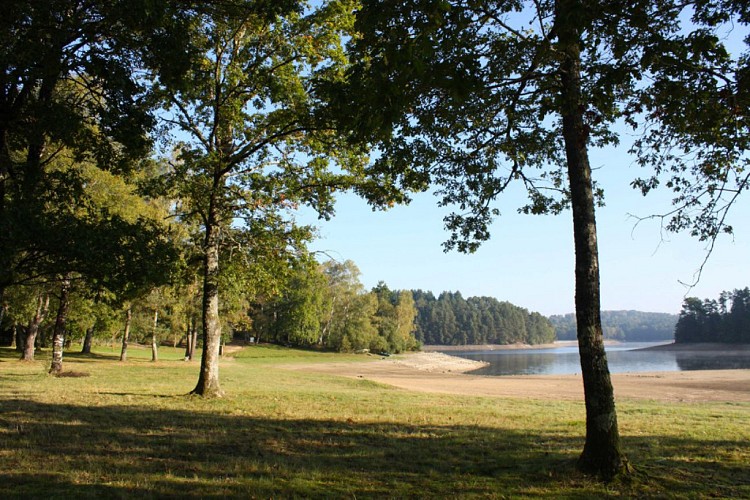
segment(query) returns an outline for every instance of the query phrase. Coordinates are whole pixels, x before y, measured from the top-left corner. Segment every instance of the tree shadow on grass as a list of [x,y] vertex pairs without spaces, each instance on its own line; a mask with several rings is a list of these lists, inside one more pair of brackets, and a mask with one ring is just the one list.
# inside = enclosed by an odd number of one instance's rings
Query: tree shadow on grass
[[[741,495],[747,469],[732,463],[692,464],[679,458],[704,448],[706,444],[683,439],[660,439],[658,454],[661,461],[631,481],[612,485],[600,485],[573,472],[580,441],[543,430],[532,435],[504,429],[469,426],[404,425],[331,420],[271,419],[193,411],[117,406],[82,406],[42,403],[16,399],[4,401],[0,418],[0,496],[7,498],[69,497],[88,498],[117,497],[229,497],[432,498],[485,496],[560,497],[599,497],[610,493],[631,496],[706,496],[706,470],[721,481],[715,491],[722,496]],[[653,436],[628,440],[628,445],[648,451]],[[748,446],[740,441],[712,443],[718,447]],[[661,484],[668,471],[673,481]],[[642,461],[652,456],[644,451]]]
[[6,462],[0,473],[0,483],[15,496],[125,496],[390,497],[438,497],[461,495],[488,495],[503,487],[520,495],[529,486],[553,486],[555,475],[572,473],[571,455],[551,451],[538,437],[525,436],[501,430],[469,427],[411,426],[324,420],[274,420],[183,411],[142,409],[135,407],[82,407],[15,400],[6,402],[0,425],[9,431],[2,452],[7,458],[9,452],[17,456],[15,468]]
[[106,354],[93,352],[89,353],[73,352],[66,351],[64,354],[64,358],[66,361],[79,360],[83,360],[87,361],[94,360],[119,360],[119,354]]

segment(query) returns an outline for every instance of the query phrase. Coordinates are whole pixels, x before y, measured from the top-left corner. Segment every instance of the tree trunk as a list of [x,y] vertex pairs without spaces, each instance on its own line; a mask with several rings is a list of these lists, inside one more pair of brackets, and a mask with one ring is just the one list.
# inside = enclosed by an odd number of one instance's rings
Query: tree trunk
[[86,332],[81,352],[83,354],[90,354],[91,352],[92,343],[93,335],[95,330],[94,326],[92,326],[86,330]]
[[186,337],[187,344],[185,354],[185,360],[190,362],[193,358],[197,341],[197,330],[196,319],[194,315],[191,315],[189,319],[187,328]]
[[67,313],[69,305],[70,277],[68,274],[62,281],[60,299],[56,320],[53,332],[52,343],[52,361],[49,373],[54,374],[58,374],[62,372],[63,366],[63,354]]
[[198,328],[196,323],[196,319],[197,318],[193,317],[192,322],[192,329],[191,333],[192,337],[191,345],[191,349],[189,357],[190,360],[193,360],[195,353],[197,345],[198,335]]
[[18,325],[14,323],[13,328],[13,336],[15,340],[15,346],[16,344],[15,351],[23,353],[25,346],[24,342],[25,336],[25,332],[22,334],[18,327]]
[[[2,329],[2,325],[5,315],[7,305],[5,302],[4,297],[5,289],[2,287],[0,287],[0,330]],[[0,208],[0,217],[2,217],[2,208]],[[2,185],[2,182],[0,182],[0,185]],[[0,189],[0,195],[2,192]]]
[[121,350],[120,361],[123,362],[127,361],[127,352],[129,337],[131,323],[132,317],[132,311],[130,305],[127,309],[122,344]]
[[154,316],[153,328],[152,333],[152,341],[151,345],[152,351],[152,362],[158,361],[158,350],[157,333],[158,315],[158,311],[155,311]]
[[221,327],[219,317],[219,263],[220,229],[218,200],[223,186],[223,177],[216,177],[209,205],[209,211],[206,223],[204,249],[204,276],[202,310],[203,318],[203,349],[199,379],[197,384],[191,393],[207,397],[219,397],[223,395],[219,382],[219,352],[221,337]]
[[29,323],[23,343],[23,349],[22,360],[27,361],[34,361],[35,345],[37,336],[40,326],[49,310],[49,294],[40,294],[37,298],[37,306],[35,314],[31,321]]
[[580,43],[577,26],[569,24],[577,22],[567,14],[565,21],[560,22],[560,12],[569,13],[573,10],[564,0],[559,0],[556,24],[562,55],[561,72],[561,95],[563,106],[562,120],[573,216],[576,266],[575,271],[575,302],[578,340],[586,406],[586,439],[583,451],[578,461],[578,466],[581,471],[610,479],[625,469],[627,462],[621,451],[614,396],[603,340],[600,309],[600,284],[594,196],[587,148],[588,130],[583,118],[584,105],[581,92],[580,71]]
[[187,328],[185,335],[186,342],[185,357],[185,362],[191,359],[192,334],[191,322],[188,317]]

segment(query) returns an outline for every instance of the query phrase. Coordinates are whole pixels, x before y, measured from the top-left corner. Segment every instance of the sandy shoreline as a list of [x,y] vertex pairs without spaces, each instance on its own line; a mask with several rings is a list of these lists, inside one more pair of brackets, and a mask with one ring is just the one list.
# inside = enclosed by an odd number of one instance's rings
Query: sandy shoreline
[[[582,380],[580,375],[481,376],[464,373],[481,367],[483,363],[435,352],[421,352],[359,362],[308,363],[285,365],[284,369],[301,370],[375,381],[411,391],[497,397],[545,399],[582,400],[583,396]],[[707,370],[703,371],[637,373],[612,374],[612,379],[617,400],[632,399],[678,402],[750,402],[750,370]]]

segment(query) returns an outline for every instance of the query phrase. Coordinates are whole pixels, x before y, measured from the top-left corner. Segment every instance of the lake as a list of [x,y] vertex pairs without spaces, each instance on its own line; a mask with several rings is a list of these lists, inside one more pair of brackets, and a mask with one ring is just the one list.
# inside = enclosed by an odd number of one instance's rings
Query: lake
[[[727,346],[727,353],[685,351],[644,351],[639,349],[664,344],[664,342],[650,343],[634,342],[606,345],[610,373],[669,371],[709,370],[721,369],[750,369],[750,353],[733,353],[731,345]],[[469,373],[477,375],[519,375],[542,374],[575,374],[581,371],[577,345],[556,348],[479,351],[443,351],[447,354],[490,363],[485,367]]]

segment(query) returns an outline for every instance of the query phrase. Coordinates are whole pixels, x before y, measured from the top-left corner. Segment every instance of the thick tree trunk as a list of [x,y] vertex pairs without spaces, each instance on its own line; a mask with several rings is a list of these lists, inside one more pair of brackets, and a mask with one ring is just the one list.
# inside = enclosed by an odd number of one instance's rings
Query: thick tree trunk
[[127,361],[127,352],[129,337],[131,323],[132,317],[132,312],[131,307],[127,307],[126,316],[121,350],[120,361],[123,362]]
[[47,314],[49,309],[49,294],[40,294],[37,298],[37,306],[35,314],[29,323],[23,343],[23,349],[22,360],[27,361],[34,361],[35,345],[37,336],[40,326]]
[[152,362],[158,361],[158,348],[157,335],[158,315],[158,311],[154,311],[154,318],[152,334],[152,340],[151,344],[152,352]]
[[[625,469],[627,461],[621,451],[614,396],[603,340],[600,309],[600,284],[595,206],[590,166],[587,152],[588,130],[583,119],[584,106],[581,93],[579,38],[576,26],[570,26],[569,21],[556,24],[563,57],[561,68],[561,96],[563,104],[563,135],[565,144],[573,219],[576,263],[575,272],[575,301],[578,339],[586,408],[586,442],[578,462],[579,470],[610,479]],[[570,6],[565,5],[561,12],[571,13]],[[558,2],[558,9],[566,2],[562,0]]]
[[85,335],[81,352],[83,354],[90,354],[91,352],[92,343],[93,335],[95,330],[94,326],[87,329]]
[[206,397],[219,397],[223,395],[219,382],[219,355],[221,336],[221,328],[219,316],[219,271],[220,229],[218,199],[223,185],[223,178],[218,178],[215,182],[212,196],[209,205],[209,211],[206,223],[204,249],[204,276],[202,309],[203,319],[203,350],[200,373],[198,382],[192,393]]
[[66,276],[62,281],[60,299],[56,320],[53,332],[52,343],[52,361],[49,373],[54,374],[58,374],[62,372],[63,366],[63,354],[67,313],[69,305],[70,277]]

